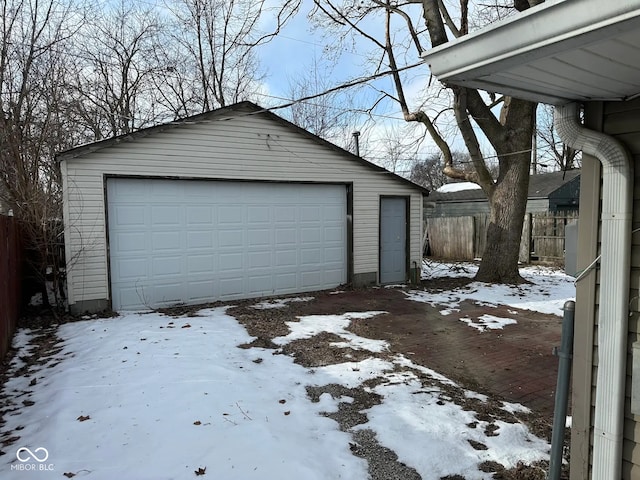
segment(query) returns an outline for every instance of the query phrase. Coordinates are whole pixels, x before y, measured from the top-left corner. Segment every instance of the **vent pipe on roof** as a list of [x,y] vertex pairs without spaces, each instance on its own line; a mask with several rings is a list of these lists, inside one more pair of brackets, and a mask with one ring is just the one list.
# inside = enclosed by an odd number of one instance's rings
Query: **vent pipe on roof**
[[628,315],[633,182],[633,164],[624,146],[612,137],[586,128],[578,121],[578,104],[572,103],[555,108],[555,127],[563,142],[573,148],[595,157],[602,163],[602,175],[603,179],[602,196],[601,267],[598,324],[598,362],[594,424],[593,465],[592,476],[593,480],[609,480],[621,477],[628,324]]
[[355,131],[352,133],[353,139],[354,137],[355,155],[359,157],[360,156],[359,139],[360,133],[359,131]]

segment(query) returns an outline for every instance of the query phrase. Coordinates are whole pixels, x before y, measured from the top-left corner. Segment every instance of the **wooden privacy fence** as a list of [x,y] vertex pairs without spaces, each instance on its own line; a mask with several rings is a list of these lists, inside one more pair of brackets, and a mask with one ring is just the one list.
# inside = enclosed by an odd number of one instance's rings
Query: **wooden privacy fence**
[[530,214],[531,242],[531,255],[535,258],[544,261],[563,261],[565,248],[565,228],[567,224],[578,219],[578,212],[573,211],[571,212],[550,212]]
[[[426,228],[431,256],[445,259],[466,260],[482,257],[486,243],[486,236],[489,218],[487,214],[479,214],[472,216],[450,217],[435,217],[426,219]],[[565,246],[565,226],[578,218],[578,211],[554,212],[531,213],[526,215],[523,228],[521,246],[520,261],[527,264],[532,258],[537,260],[555,262],[563,262]]]
[[0,361],[4,357],[10,346],[12,337],[15,330],[19,313],[21,276],[22,247],[18,224],[13,217],[0,215]]

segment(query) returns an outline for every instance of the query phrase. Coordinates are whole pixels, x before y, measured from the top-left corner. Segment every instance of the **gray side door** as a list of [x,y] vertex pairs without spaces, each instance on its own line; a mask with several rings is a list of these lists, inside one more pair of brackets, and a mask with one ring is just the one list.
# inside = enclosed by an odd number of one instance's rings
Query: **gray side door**
[[380,206],[380,283],[384,284],[405,282],[407,278],[407,220],[406,216],[407,206],[407,199],[400,197],[381,197]]

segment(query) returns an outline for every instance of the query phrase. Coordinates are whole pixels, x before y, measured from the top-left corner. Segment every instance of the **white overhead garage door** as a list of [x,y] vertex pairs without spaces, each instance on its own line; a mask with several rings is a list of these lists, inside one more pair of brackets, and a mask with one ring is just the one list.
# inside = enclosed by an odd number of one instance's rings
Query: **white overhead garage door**
[[108,220],[112,307],[116,310],[137,310],[181,303],[189,304],[327,289],[345,283],[347,278],[346,186],[340,185],[109,178],[107,184]]

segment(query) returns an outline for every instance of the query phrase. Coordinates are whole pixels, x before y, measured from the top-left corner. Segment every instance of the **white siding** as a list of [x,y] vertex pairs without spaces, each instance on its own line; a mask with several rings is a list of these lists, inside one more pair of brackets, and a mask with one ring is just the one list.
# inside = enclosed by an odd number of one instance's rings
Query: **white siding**
[[232,179],[274,181],[330,183],[353,183],[353,261],[355,274],[378,272],[379,195],[410,196],[410,261],[420,266],[421,258],[422,191],[388,173],[377,170],[357,161],[344,153],[321,144],[268,116],[240,115],[180,126],[121,143],[73,158],[63,159],[65,207],[65,231],[69,264],[69,303],[109,298],[104,195],[105,175],[181,178]]

